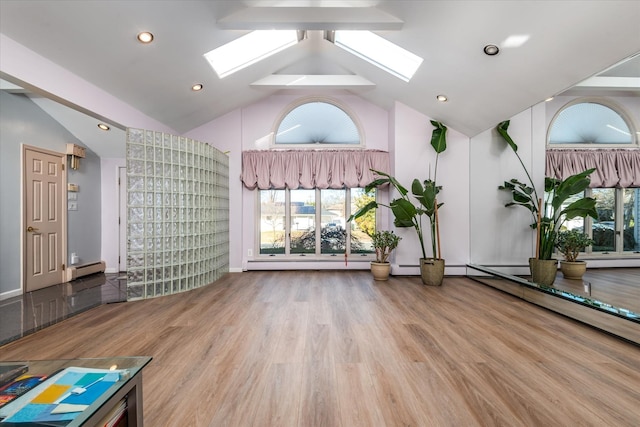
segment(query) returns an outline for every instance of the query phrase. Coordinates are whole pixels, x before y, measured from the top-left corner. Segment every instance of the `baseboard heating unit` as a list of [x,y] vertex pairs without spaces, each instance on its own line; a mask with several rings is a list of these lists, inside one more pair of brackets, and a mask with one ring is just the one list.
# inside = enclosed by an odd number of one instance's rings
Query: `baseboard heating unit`
[[90,263],[78,266],[71,266],[66,269],[66,280],[71,281],[79,278],[84,276],[100,272],[104,272],[107,264],[103,261],[98,261],[100,262]]

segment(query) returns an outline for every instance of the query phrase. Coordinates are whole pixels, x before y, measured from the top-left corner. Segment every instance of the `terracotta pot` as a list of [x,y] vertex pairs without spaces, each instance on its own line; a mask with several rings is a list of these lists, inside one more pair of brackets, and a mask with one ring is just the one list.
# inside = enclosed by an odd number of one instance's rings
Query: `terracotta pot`
[[533,283],[544,286],[552,286],[555,280],[558,266],[558,262],[556,259],[546,260],[542,260],[535,258],[530,258],[529,262],[531,273]]
[[371,270],[374,280],[381,281],[387,281],[391,270],[390,262],[381,263],[372,261],[371,264]]
[[568,262],[570,261],[560,261],[560,269],[565,279],[581,280],[583,275],[586,271],[586,262],[582,261]]
[[425,285],[434,286],[440,286],[443,282],[445,262],[444,259],[428,259],[420,258],[420,268],[422,281]]

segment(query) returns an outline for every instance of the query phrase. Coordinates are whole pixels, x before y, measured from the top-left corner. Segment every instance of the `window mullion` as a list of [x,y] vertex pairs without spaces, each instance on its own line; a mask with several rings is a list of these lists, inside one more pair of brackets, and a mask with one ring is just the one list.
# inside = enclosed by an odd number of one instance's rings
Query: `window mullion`
[[[593,218],[587,215],[584,219],[584,233],[588,235],[593,240]],[[593,197],[593,192],[591,188],[587,188],[585,191],[585,197]],[[590,247],[585,248],[585,254],[589,254],[593,253],[593,246],[588,246]]]
[[350,256],[351,250],[351,230],[350,223],[347,223],[346,220],[350,217],[351,213],[351,188],[345,188],[345,195],[344,199],[345,207],[345,220],[344,226],[345,230],[345,253]]
[[290,255],[291,239],[291,200],[290,189],[286,187],[285,192],[285,256]]
[[624,252],[624,206],[623,189],[619,188],[615,188],[615,219],[614,223],[615,235],[615,244],[616,252],[620,254]]
[[321,194],[321,190],[317,188],[315,190],[315,237],[316,235],[315,242],[315,256],[321,255],[321,228],[322,222],[321,224],[322,215]]

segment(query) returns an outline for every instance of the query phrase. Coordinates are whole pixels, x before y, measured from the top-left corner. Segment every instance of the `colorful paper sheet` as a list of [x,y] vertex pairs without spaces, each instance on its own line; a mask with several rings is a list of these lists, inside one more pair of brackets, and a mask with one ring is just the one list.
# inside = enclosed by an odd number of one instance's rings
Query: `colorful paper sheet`
[[120,379],[120,371],[80,368],[66,368],[66,369],[38,387],[38,392],[35,397],[31,396],[25,404],[1,422],[9,423],[70,421],[77,417],[82,410],[97,400],[112,386]]

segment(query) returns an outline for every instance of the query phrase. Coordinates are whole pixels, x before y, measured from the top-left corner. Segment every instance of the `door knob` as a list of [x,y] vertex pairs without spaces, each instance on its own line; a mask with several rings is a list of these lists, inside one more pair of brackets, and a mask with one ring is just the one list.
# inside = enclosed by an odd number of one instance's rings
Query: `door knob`
[[38,231],[38,229],[34,227],[30,226],[27,227],[27,232],[33,232]]

